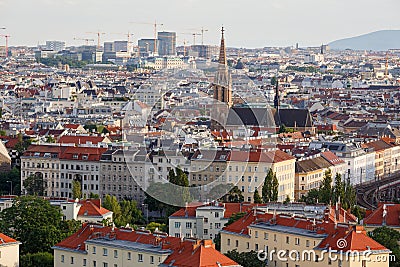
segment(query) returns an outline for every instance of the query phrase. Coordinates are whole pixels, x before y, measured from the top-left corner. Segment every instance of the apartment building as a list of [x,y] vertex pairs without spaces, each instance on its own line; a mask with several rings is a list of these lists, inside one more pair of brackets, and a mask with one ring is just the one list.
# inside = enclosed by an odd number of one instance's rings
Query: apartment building
[[236,213],[242,212],[246,212],[252,209],[255,205],[251,203],[220,203],[217,202],[213,203],[195,207],[186,207],[181,209],[169,216],[169,236],[184,237],[188,238],[191,237],[202,239],[214,239],[216,235],[220,232],[231,216]]
[[241,266],[216,250],[211,240],[182,239],[175,237],[171,237],[164,233],[158,232],[152,233],[145,230],[134,230],[126,228],[120,228],[120,229],[91,224],[84,224],[81,229],[77,232],[54,246],[54,267],[73,266],[116,267],[129,266],[140,266],[149,267],[153,266],[198,267],[238,267]]
[[232,151],[229,156],[228,161],[228,165],[226,175],[228,182],[233,182],[242,191],[245,201],[253,202],[253,196],[256,189],[261,193],[265,178],[270,168],[276,175],[279,183],[278,194],[278,201],[282,202],[288,197],[293,200],[294,196],[295,168],[295,158],[288,154],[280,150],[268,151],[254,151]]
[[138,150],[129,158],[129,151],[125,151],[121,149],[111,149],[113,150],[108,150],[102,154],[100,161],[101,178],[100,179],[100,197],[103,198],[107,195],[115,196],[118,200],[129,199],[135,200],[138,204],[142,204],[145,198],[143,190],[144,186],[146,186],[148,182],[154,180],[154,168],[148,158],[147,153],[144,149]]
[[364,182],[374,180],[375,176],[375,152],[371,149],[363,149],[360,142],[346,141],[334,141],[330,142],[320,141],[311,141],[309,148],[312,149],[328,149],[345,162],[346,166],[346,170],[343,176],[344,179],[349,179],[351,184],[354,185]]
[[[270,266],[283,267],[293,266],[297,267],[320,266],[364,267],[369,266],[388,267],[390,250],[375,241],[367,235],[363,226],[337,223],[336,218],[328,215],[322,220],[310,220],[303,217],[270,214],[261,212],[249,212],[244,218],[224,228],[221,232],[221,252],[225,253],[236,249],[239,252],[257,251],[262,250],[269,255],[264,255]],[[371,251],[369,258],[363,257],[362,252]],[[348,255],[343,258],[339,255]]]
[[[78,181],[81,183],[82,193],[84,197],[88,197],[90,193],[99,194],[100,156],[107,150],[106,148],[88,147],[56,146],[50,145],[31,145],[21,157],[21,184],[23,185],[24,180],[31,175],[37,175],[43,178],[44,184],[44,195],[54,197],[65,197],[72,198],[72,181]],[[27,192],[22,185],[22,193]]]
[[21,243],[16,240],[5,235],[1,233],[0,234],[0,266],[6,266],[19,267],[19,247]]
[[278,201],[284,201],[288,195],[292,200],[294,197],[295,158],[280,150],[269,151],[253,150],[241,151],[243,150],[234,150],[220,149],[216,150],[198,150],[191,159],[190,185],[195,186],[202,186],[204,191],[209,191],[209,187],[219,184],[229,184],[236,185],[242,191],[245,201],[252,202],[255,188],[261,193],[261,189],[264,183],[264,180],[270,168],[275,172],[279,183],[278,196]]

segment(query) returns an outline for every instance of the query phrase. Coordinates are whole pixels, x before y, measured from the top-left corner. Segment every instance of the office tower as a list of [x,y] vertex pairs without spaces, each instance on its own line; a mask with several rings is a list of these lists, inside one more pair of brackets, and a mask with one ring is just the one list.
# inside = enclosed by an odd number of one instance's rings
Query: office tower
[[153,39],[141,39],[139,40],[138,41],[138,45],[140,49],[140,53],[142,54],[149,53],[154,53],[154,44],[155,40]]
[[119,52],[124,51],[124,52],[128,51],[128,41],[114,41],[114,48],[115,52]]
[[56,52],[64,50],[65,46],[65,42],[61,41],[46,41],[46,49],[49,50],[58,51]]
[[158,52],[160,56],[169,55],[176,55],[176,32],[158,32]]
[[104,42],[104,52],[113,52],[115,51],[114,42]]

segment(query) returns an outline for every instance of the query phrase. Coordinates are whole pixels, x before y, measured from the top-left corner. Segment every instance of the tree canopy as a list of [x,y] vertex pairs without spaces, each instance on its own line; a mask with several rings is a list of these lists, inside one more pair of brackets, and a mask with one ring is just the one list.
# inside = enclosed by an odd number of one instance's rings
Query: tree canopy
[[278,199],[278,195],[279,183],[275,173],[273,172],[271,168],[270,168],[265,178],[264,183],[262,189],[262,198],[265,204],[266,203],[279,200]]
[[106,195],[103,203],[103,207],[113,212],[113,220],[114,224],[118,227],[123,227],[128,224],[130,225],[139,224],[143,223],[144,219],[143,220],[142,212],[138,209],[137,204],[134,200],[123,200],[119,202],[115,196]]
[[23,181],[23,185],[26,190],[28,195],[34,195],[43,196],[44,194],[45,186],[44,182],[43,175],[42,173],[37,173],[35,174],[30,175]]
[[21,254],[43,252],[52,252],[51,247],[75,232],[80,228],[81,223],[76,221],[63,221],[61,211],[59,207],[50,205],[50,202],[41,198],[34,196],[24,196],[15,198],[11,207],[3,210],[0,214],[0,231],[9,236],[21,242]]
[[397,261],[391,261],[389,264],[390,267],[400,267],[400,261],[397,260],[400,259],[400,247],[399,243],[400,239],[400,233],[397,231],[393,229],[386,227],[379,227],[381,228],[377,228],[371,232],[367,234],[376,241],[392,251],[392,255],[394,255],[396,260]]
[[244,252],[240,252],[240,253],[236,250],[232,250],[234,251],[228,251],[225,255],[239,264],[244,267],[267,267],[266,263],[258,259],[258,254],[256,251]]

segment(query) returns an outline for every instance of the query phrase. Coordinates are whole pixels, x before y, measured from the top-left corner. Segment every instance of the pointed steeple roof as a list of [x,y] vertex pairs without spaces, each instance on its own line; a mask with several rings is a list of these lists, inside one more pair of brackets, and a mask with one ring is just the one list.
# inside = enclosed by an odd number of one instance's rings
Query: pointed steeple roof
[[219,56],[219,64],[221,64],[225,66],[227,66],[226,51],[224,36],[225,29],[222,26],[221,32],[222,36],[221,37],[220,51]]

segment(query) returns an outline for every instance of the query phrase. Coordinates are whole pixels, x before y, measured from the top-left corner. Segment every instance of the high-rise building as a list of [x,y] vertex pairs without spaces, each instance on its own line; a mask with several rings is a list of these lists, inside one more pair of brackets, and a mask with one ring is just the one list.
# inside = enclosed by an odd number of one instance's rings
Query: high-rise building
[[128,51],[128,41],[114,41],[114,48],[115,52]]
[[105,53],[109,52],[113,52],[115,51],[114,42],[104,42],[104,51]]
[[60,51],[64,50],[65,46],[65,42],[61,41],[46,41],[46,48],[47,50]]
[[150,53],[154,53],[154,46],[155,40],[153,39],[141,39],[139,40],[138,41],[138,45],[140,49],[140,54],[142,55]]
[[191,45],[190,48],[189,55],[193,55],[197,57],[204,58],[211,58],[216,55],[218,55],[219,48],[218,46],[206,45]]
[[176,55],[176,32],[158,32],[158,53],[160,56],[169,55]]

